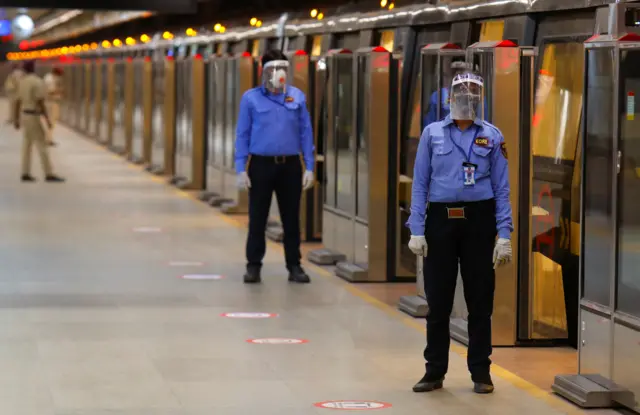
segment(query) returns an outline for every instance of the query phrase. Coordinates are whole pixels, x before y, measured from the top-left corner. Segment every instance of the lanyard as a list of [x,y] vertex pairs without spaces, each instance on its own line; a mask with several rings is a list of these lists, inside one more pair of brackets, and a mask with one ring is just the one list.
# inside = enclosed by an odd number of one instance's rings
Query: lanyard
[[451,128],[454,128],[450,126],[448,132],[449,138],[454,145],[462,152],[463,156],[466,156],[466,162],[470,162],[471,154],[474,143],[476,139],[480,132],[480,127],[476,125],[476,130],[470,145],[469,148],[468,152],[465,153],[465,150],[452,139]]

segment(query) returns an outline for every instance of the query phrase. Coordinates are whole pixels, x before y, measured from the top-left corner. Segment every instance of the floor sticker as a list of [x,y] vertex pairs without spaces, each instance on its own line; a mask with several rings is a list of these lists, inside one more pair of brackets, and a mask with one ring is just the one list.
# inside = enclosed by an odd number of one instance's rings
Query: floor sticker
[[212,274],[186,274],[188,275],[184,275],[180,276],[181,279],[190,280],[220,280],[224,278],[222,275]]
[[372,401],[361,401],[355,400],[353,401],[330,401],[320,402],[315,404],[313,406],[325,409],[358,411],[365,410],[375,410],[389,408],[393,405],[388,403]]
[[168,266],[183,267],[199,267],[204,265],[204,263],[203,262],[195,261],[170,261]]
[[233,312],[231,313],[225,313],[221,315],[222,317],[233,318],[258,319],[273,318],[278,316],[278,314],[269,313],[251,312]]
[[248,343],[259,344],[304,344],[309,342],[308,340],[304,339],[280,338],[260,338],[256,339],[248,339],[247,341]]
[[143,233],[157,233],[161,232],[161,228],[157,227],[136,227],[132,229],[134,232]]

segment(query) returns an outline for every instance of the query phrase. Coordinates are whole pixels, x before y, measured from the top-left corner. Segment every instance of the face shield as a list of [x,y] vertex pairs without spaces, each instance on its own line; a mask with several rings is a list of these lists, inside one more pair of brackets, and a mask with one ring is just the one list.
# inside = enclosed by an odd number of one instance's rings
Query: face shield
[[484,83],[482,77],[470,72],[463,72],[455,76],[452,82],[451,91],[450,116],[454,120],[474,120],[477,118],[484,119],[483,109],[484,93],[483,89]]
[[265,64],[262,69],[262,83],[266,89],[273,93],[282,93],[286,92],[286,87],[288,79],[289,66],[289,62],[285,60],[273,60],[275,61],[270,61]]

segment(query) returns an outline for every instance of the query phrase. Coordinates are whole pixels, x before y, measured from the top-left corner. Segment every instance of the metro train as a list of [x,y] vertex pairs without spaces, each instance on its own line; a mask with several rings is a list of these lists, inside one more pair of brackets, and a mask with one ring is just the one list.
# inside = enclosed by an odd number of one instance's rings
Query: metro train
[[[247,212],[247,194],[235,188],[233,152],[239,101],[243,93],[259,83],[259,57],[268,48],[281,48],[291,58],[292,83],[306,93],[315,131],[317,185],[304,196],[302,219],[303,241],[322,241],[324,248],[310,253],[310,261],[335,267],[337,275],[352,282],[414,281],[417,271],[415,256],[405,247],[410,235],[404,225],[408,217],[413,169],[418,142],[435,92],[440,112],[451,60],[461,58],[474,63],[485,78],[488,104],[484,116],[502,130],[508,147],[514,218],[514,264],[497,271],[493,345],[566,344],[578,347],[578,308],[601,316],[614,288],[622,311],[640,321],[640,280],[637,273],[618,280],[619,287],[611,288],[606,275],[589,274],[580,282],[579,266],[603,267],[579,255],[590,243],[581,244],[581,217],[611,216],[613,198],[619,197],[612,189],[611,125],[605,108],[616,92],[603,86],[592,90],[589,106],[598,119],[584,117],[591,74],[596,83],[611,75],[614,64],[587,58],[584,42],[596,35],[638,32],[640,16],[632,4],[601,0],[451,0],[434,3],[314,19],[291,17],[287,22],[267,21],[260,27],[231,28],[225,33],[203,33],[166,40],[159,34],[148,43],[82,52],[65,62],[66,97],[62,111],[63,121],[182,188],[198,192],[202,200],[229,213]],[[460,287],[452,316],[452,336],[466,343],[466,312]],[[418,295],[407,300],[404,311],[420,315],[422,288],[418,277]],[[280,236],[275,208],[269,231],[274,240]],[[581,133],[594,145],[594,149],[582,149]],[[592,168],[584,176],[590,184],[583,183],[581,166],[586,162]],[[599,336],[582,328],[582,339]]]

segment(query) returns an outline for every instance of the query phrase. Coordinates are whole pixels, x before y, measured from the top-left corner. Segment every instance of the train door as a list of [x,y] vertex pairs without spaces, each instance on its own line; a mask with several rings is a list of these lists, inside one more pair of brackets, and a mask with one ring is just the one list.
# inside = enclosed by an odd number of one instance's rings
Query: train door
[[395,187],[396,181],[394,175],[397,139],[392,116],[397,98],[394,94],[397,69],[390,53],[382,46],[357,50],[353,71],[355,70],[353,120],[351,141],[348,145],[348,151],[338,156],[339,170],[343,173],[350,172],[352,198],[348,202],[351,206],[353,217],[343,230],[343,236],[351,246],[346,250],[347,260],[336,263],[336,275],[352,282],[383,282],[396,275],[390,270],[392,248],[395,244],[395,238],[389,234],[388,219],[390,214],[391,186]]
[[163,100],[161,113],[162,121],[161,137],[163,150],[157,165],[153,165],[151,169],[152,173],[159,175],[167,175],[171,177],[175,175],[175,163],[177,123],[177,86],[176,63],[173,49],[169,47],[166,57],[161,57],[164,61],[159,64],[163,66],[163,73],[164,83],[162,86],[164,90],[162,96]]
[[326,89],[323,94],[325,98],[326,118],[324,148],[325,181],[324,186],[322,224],[322,236],[324,248],[309,252],[308,259],[316,264],[325,265],[331,265],[347,259],[345,252],[349,252],[352,246],[349,242],[345,243],[343,236],[340,232],[340,226],[350,228],[349,219],[354,211],[351,202],[353,195],[350,176],[353,168],[349,162],[349,155],[351,147],[352,126],[354,98],[353,89],[353,69],[354,55],[349,49],[337,49],[329,51],[324,61],[318,61],[318,67],[326,66]]
[[89,136],[91,132],[92,118],[94,114],[93,107],[94,109],[94,84],[93,61],[86,59],[83,64],[85,75],[83,104],[85,113],[84,114],[83,125],[82,130]]
[[137,57],[131,62],[133,75],[133,89],[132,128],[132,151],[129,159],[135,163],[140,165],[143,161],[143,140],[144,110],[144,97],[145,93],[144,89],[144,59]]
[[101,114],[99,118],[98,131],[99,142],[104,144],[109,141],[109,132],[110,114],[112,114],[113,99],[112,88],[109,87],[112,80],[112,74],[111,65],[108,59],[101,59],[99,65],[99,69],[101,72],[101,82],[99,87],[101,90]]
[[163,108],[166,97],[165,82],[165,60],[164,53],[152,56],[152,110],[151,133],[151,151],[149,165],[149,170],[154,171],[158,169],[164,170],[164,153],[165,145],[163,131]]
[[183,137],[182,160],[181,164],[183,181],[177,183],[178,187],[188,190],[204,190],[205,148],[205,93],[206,77],[205,64],[202,54],[202,47],[193,43],[187,60],[188,64],[185,70],[184,87],[186,94],[184,98],[185,118],[187,127],[183,132],[187,135]]
[[[420,132],[430,123],[441,120],[447,116],[449,111],[449,87],[453,75],[460,63],[465,64],[465,52],[459,46],[449,43],[433,43],[421,48],[420,74],[419,78],[421,82],[418,111],[418,116],[413,120],[420,123]],[[413,171],[420,135],[414,139],[405,140],[405,148],[403,153],[406,154],[404,174],[399,174],[399,194],[404,195],[400,198],[401,226],[406,223],[410,214],[411,192]],[[417,295],[401,297],[398,307],[403,311],[415,317],[426,317],[428,309],[424,287],[424,279],[420,272],[417,279]],[[400,262],[409,267],[416,261],[416,257],[408,248],[406,243],[400,243]],[[407,227],[399,226],[398,234],[404,234],[403,241],[410,236]],[[422,258],[418,256],[417,261],[422,265]]]
[[94,91],[93,102],[93,122],[90,134],[95,137],[96,141],[100,142],[100,128],[102,121],[102,107],[103,101],[102,94],[103,90],[102,85],[102,76],[103,76],[101,59],[97,58],[92,62],[94,75],[93,87]]
[[112,63],[114,74],[114,83],[113,88],[114,94],[113,131],[112,136],[113,146],[112,150],[119,154],[124,154],[126,151],[126,142],[124,126],[125,94],[125,67],[123,59],[117,59]]
[[79,60],[74,63],[74,78],[76,87],[75,91],[76,93],[74,98],[75,116],[73,125],[76,129],[81,130],[84,122],[85,108],[85,77],[86,73],[82,61]]
[[189,95],[189,74],[190,62],[189,62],[187,45],[180,45],[177,51],[176,64],[176,130],[175,139],[176,143],[175,150],[175,170],[174,175],[171,180],[171,184],[178,184],[186,181],[185,173],[186,169],[184,165],[185,161],[186,145],[185,141],[188,134],[187,99]]
[[597,35],[587,40],[583,54],[585,72],[583,122],[580,152],[582,163],[580,174],[582,203],[580,215],[580,246],[584,254],[580,256],[581,290],[579,304],[579,375],[558,375],[552,388],[556,392],[583,407],[616,407],[622,405],[639,412],[640,406],[637,398],[640,392],[636,367],[640,354],[640,278],[638,274],[640,222],[639,208],[640,168],[639,124],[640,116],[637,101],[640,91],[640,35],[632,33],[616,33],[618,27],[624,26],[624,17],[633,17],[632,24],[637,27],[637,5],[610,5],[609,12],[619,14],[610,18],[612,35]]
[[223,162],[224,176],[222,198],[217,200],[212,198],[211,204],[220,206],[221,210],[226,213],[248,213],[248,192],[237,189],[234,157],[235,145],[235,134],[238,117],[240,99],[245,92],[255,86],[256,80],[256,61],[249,52],[242,52],[227,60],[226,77],[226,99]]
[[[207,84],[207,94],[209,98],[209,110],[207,134],[208,146],[208,152],[206,174],[206,190],[201,194],[200,198],[204,201],[212,203],[221,199],[224,192],[224,176],[225,172],[224,168],[225,128],[225,122],[227,109],[226,102],[227,87],[225,83],[226,79],[226,74],[229,58],[224,56],[219,55],[212,57],[209,63],[209,81]],[[219,50],[222,43],[218,45]]]

